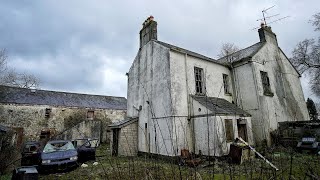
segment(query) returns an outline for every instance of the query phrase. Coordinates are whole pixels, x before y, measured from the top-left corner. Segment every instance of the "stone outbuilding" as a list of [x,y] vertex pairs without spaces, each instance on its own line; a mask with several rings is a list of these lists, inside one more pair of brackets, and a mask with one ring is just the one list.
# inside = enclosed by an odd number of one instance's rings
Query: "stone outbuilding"
[[136,118],[132,118],[130,119],[126,119],[109,125],[112,131],[111,136],[111,151],[113,156],[133,156],[137,155],[138,151],[138,119]]
[[92,137],[99,138],[103,142],[109,142],[110,136],[110,130],[108,127],[111,123],[116,122],[126,117],[126,98],[122,97],[105,96],[52,91],[21,88],[5,86],[0,86],[0,124],[13,128],[17,131],[22,132],[25,140],[38,140],[41,130],[46,130],[56,135],[69,139],[88,137]]

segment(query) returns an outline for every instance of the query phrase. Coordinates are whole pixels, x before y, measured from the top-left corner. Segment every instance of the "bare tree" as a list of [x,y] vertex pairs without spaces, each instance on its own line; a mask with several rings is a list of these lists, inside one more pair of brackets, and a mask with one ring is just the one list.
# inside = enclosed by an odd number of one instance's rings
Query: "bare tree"
[[37,88],[39,85],[39,79],[35,76],[31,74],[25,73],[27,72],[22,73],[18,73],[13,69],[8,67],[7,64],[8,57],[7,56],[5,49],[1,49],[0,52],[0,85],[4,85],[11,86],[26,88]]
[[217,55],[219,59],[220,58],[231,55],[233,53],[240,50],[240,48],[234,44],[232,43],[224,43],[221,48],[221,50],[219,54]]
[[[298,43],[294,49],[292,53],[292,58],[289,59],[292,63],[301,74],[305,72],[308,72],[310,76],[310,83],[311,89],[316,95],[320,96],[320,80],[319,75],[320,77],[320,38],[319,36],[317,40],[313,38],[310,39],[306,39]],[[310,21],[315,28],[315,31],[320,31],[320,13],[316,13]]]
[[311,21],[312,25],[315,27],[315,31],[320,31],[320,12],[318,13],[314,15],[313,14],[313,19]]

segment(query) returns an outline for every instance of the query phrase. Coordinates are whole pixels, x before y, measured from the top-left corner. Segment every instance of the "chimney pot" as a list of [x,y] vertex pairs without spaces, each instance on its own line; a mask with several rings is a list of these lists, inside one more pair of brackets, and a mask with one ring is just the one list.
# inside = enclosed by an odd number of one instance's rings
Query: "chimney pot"
[[261,42],[268,42],[276,44],[278,44],[277,41],[276,34],[272,32],[271,27],[269,26],[264,25],[266,24],[262,24],[265,26],[263,26],[258,30],[260,41]]
[[146,44],[151,40],[153,39],[157,40],[157,22],[155,21],[153,16],[149,16],[144,22],[142,25],[143,25],[142,29],[140,31],[140,48]]

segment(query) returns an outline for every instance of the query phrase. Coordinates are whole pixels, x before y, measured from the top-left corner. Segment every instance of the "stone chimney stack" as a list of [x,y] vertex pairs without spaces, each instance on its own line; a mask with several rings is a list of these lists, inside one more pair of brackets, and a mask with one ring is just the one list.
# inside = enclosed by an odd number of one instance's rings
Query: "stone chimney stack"
[[157,22],[155,21],[153,16],[149,16],[144,22],[142,25],[143,25],[142,29],[140,31],[140,48],[142,47],[149,42],[149,41],[153,39],[157,40]]
[[276,34],[272,32],[271,27],[269,26],[267,26],[263,23],[261,23],[261,27],[258,31],[260,40],[260,42],[269,42],[277,44],[275,45],[279,44],[277,42]]

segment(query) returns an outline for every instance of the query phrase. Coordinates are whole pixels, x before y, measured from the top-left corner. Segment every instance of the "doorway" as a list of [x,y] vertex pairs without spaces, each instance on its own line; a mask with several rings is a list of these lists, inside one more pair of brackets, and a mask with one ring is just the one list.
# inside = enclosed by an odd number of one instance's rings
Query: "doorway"
[[112,149],[112,156],[117,156],[118,154],[118,150],[119,144],[118,146],[119,142],[119,133],[120,129],[118,128],[114,129],[113,130],[113,134]]
[[238,119],[237,123],[238,133],[238,137],[241,137],[243,140],[248,141],[247,132],[246,123],[244,122],[245,120]]

